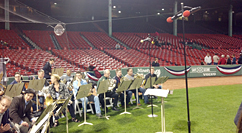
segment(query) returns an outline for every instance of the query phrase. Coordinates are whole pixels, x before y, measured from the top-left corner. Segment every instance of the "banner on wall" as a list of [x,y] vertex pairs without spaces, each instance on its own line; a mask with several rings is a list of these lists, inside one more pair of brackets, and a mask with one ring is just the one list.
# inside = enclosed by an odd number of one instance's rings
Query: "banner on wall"
[[227,75],[236,73],[241,70],[241,65],[233,67],[225,67],[219,66],[215,67],[219,70],[218,71],[224,74],[228,74]]
[[[185,69],[181,70],[174,70],[170,68],[166,67],[164,67],[165,70],[171,74],[176,76],[180,76],[185,75]],[[191,67],[190,65],[186,70],[188,73],[190,71]]]

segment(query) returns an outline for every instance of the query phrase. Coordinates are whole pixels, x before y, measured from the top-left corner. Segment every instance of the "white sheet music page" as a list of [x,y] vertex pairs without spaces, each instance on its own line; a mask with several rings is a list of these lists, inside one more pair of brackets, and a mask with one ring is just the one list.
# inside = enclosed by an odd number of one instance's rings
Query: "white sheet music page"
[[159,89],[147,89],[144,95],[152,95],[162,97],[167,97],[169,92],[169,90]]

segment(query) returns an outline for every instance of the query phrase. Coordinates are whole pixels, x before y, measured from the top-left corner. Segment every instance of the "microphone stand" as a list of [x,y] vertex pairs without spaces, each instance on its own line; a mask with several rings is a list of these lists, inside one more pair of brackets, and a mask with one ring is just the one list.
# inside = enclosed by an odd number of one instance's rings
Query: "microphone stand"
[[[191,131],[190,126],[191,122],[190,124],[190,118],[189,105],[189,101],[188,88],[187,73],[186,58],[186,52],[185,37],[185,33],[184,20],[184,16],[182,15],[182,21],[183,35],[183,39],[184,51],[184,55],[185,69],[185,77],[186,91],[187,108],[188,123],[187,121],[188,125],[188,133],[192,132]],[[184,12],[184,5],[185,4],[181,3],[182,14]]]
[[[156,117],[158,116],[154,114],[153,111],[153,106],[157,106],[155,105],[153,105],[153,100],[151,96],[151,105],[148,106],[151,106],[151,110],[152,114],[148,115],[148,117]],[[151,74],[151,53],[150,55],[151,51],[150,53],[151,49],[151,43],[153,42],[149,41],[149,65],[150,69],[149,67],[150,71]],[[150,89],[152,86],[152,78],[150,75]],[[151,38],[150,34],[148,34],[148,37]],[[153,36],[152,38],[154,38]]]

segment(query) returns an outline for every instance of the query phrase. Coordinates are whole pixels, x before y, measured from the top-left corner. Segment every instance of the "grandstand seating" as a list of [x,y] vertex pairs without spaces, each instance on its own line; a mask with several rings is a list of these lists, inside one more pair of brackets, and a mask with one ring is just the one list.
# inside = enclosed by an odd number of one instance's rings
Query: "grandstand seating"
[[[101,47],[103,48],[107,48],[111,49],[110,48],[114,49],[116,44],[118,43],[111,38],[105,33],[101,32],[81,32],[81,33],[84,37],[88,39],[88,41],[92,43],[96,48],[100,49]],[[122,46],[121,47],[122,49]]]
[[47,50],[49,47],[53,49],[55,48],[53,41],[51,39],[50,34],[54,33],[52,32],[54,31],[43,31],[31,30],[31,31],[29,30],[27,31],[23,31],[23,33],[35,43],[42,49],[45,50]]
[[18,47],[25,48],[29,47],[27,43],[22,40],[18,35],[17,33],[12,30],[6,30],[0,29],[0,40],[2,40],[2,41],[7,43],[8,44],[4,47],[7,48],[5,47],[13,48],[17,49]]
[[126,67],[128,66],[123,63],[119,62],[106,54],[96,49],[94,50],[53,50],[54,54],[59,57],[63,59],[73,63],[78,66],[82,68],[82,67],[86,68],[90,66],[91,65],[95,66],[98,70],[110,69],[114,69],[122,67]]
[[[80,70],[82,71],[90,65],[97,66],[98,70],[109,69],[113,69],[130,66],[135,67],[145,67],[149,66],[149,42],[140,43],[140,40],[147,37],[149,33],[136,33],[131,32],[127,33],[117,32],[112,33],[114,37],[131,48],[132,49],[115,50],[116,41],[111,38],[104,32],[87,32],[67,31],[61,36],[55,36],[62,49],[63,50],[56,50],[54,44],[51,39],[50,34],[53,34],[53,31],[45,31],[27,30],[23,31],[26,35],[42,49],[46,51],[49,47],[52,49],[53,55],[44,51],[35,49],[33,50],[18,49],[19,46],[25,48],[29,46],[12,30],[9,31],[5,30],[0,30],[0,39],[7,42],[9,49],[4,49],[5,56],[10,58],[11,62],[7,64],[7,72],[8,76],[13,76],[16,71],[20,71],[22,75],[27,75],[36,74],[37,70],[41,69],[51,56],[52,57],[56,58],[55,67],[64,67],[65,69],[71,69],[74,71]],[[220,57],[222,54],[231,56],[235,53],[236,58],[239,58],[239,54],[241,50],[242,42],[242,35],[234,35],[231,37],[220,34],[185,34],[186,42],[193,42],[199,45],[203,48],[202,50],[194,49],[190,46],[186,46],[186,53],[187,65],[199,65],[208,52],[212,57],[216,52]],[[160,47],[151,44],[151,61],[153,61],[155,57],[159,59],[160,66],[167,66],[184,65],[184,54],[182,40],[182,34],[178,34],[178,37],[165,33],[160,33],[158,37],[160,41],[162,40],[166,43]],[[91,46],[80,36],[82,35],[92,44],[99,49],[89,50]],[[150,36],[154,36],[153,32]],[[169,41],[170,45],[166,45]]]
[[[36,72],[40,69],[42,69],[46,62],[48,62],[51,57],[55,58],[55,63],[54,67],[59,68],[65,68],[65,70],[66,72],[66,69],[79,70],[81,70],[81,68],[77,68],[75,65],[71,65],[71,64],[65,61],[60,59],[49,53],[44,51],[35,49],[33,50],[20,50],[10,49],[5,51],[5,57],[9,57],[11,62],[9,67],[7,67],[7,71],[8,75],[14,76],[13,75],[15,71],[16,70],[20,71],[22,75],[26,75],[37,74]],[[19,69],[20,67],[21,69],[21,70]]]

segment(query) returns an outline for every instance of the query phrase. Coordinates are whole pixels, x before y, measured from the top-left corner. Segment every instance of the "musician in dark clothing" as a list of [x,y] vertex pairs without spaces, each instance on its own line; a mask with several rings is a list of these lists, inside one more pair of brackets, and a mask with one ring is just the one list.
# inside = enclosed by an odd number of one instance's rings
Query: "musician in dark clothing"
[[159,67],[160,66],[158,62],[158,58],[155,58],[155,61],[153,61],[152,66],[155,67]]
[[232,63],[229,55],[227,55],[227,62],[225,62],[229,65],[233,64]]
[[51,65],[54,64],[54,58],[50,58],[49,62],[47,62],[43,68],[44,72],[45,73],[44,78],[49,79],[50,79],[51,73]]
[[238,64],[242,64],[242,53],[240,53],[240,56],[238,60]]

